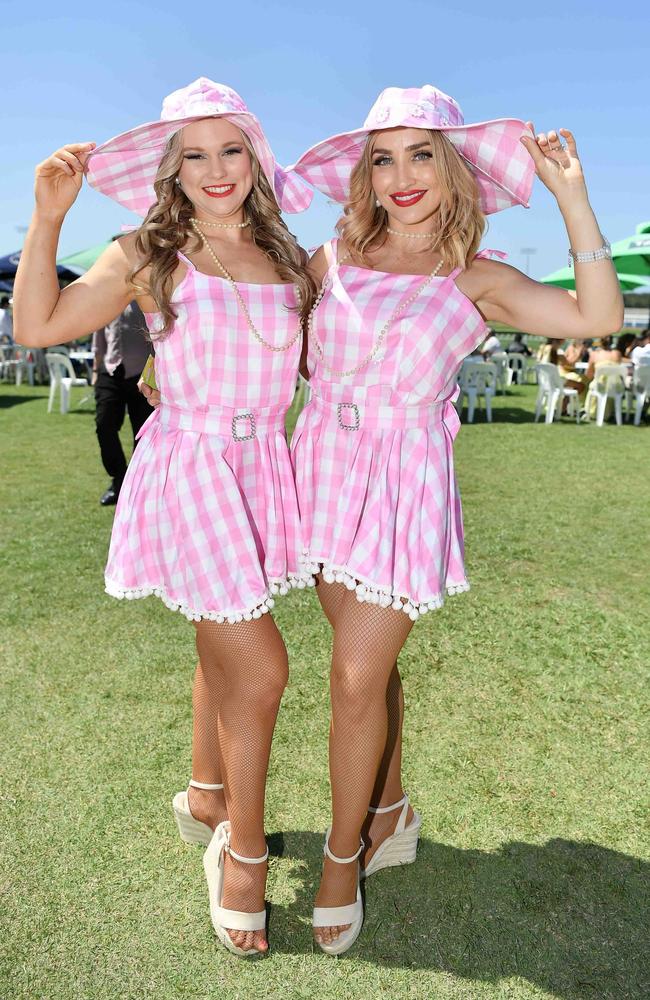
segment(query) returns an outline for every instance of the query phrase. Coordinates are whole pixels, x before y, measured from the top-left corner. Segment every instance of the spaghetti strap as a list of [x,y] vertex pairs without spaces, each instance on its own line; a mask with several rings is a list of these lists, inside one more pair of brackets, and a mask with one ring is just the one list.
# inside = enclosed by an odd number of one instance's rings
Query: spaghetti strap
[[462,271],[464,269],[460,267],[457,267],[452,270],[448,276],[448,279],[455,281],[455,280]]
[[337,260],[338,238],[333,238],[333,239],[326,241],[323,245],[324,252],[329,269],[336,267],[338,262]]
[[196,268],[192,261],[182,253],[179,251],[177,251],[177,255],[179,259],[189,267],[192,271],[196,271]]
[[473,259],[488,259],[492,257],[496,257],[505,260],[508,255],[507,253],[499,250],[489,248],[485,248],[477,253]]

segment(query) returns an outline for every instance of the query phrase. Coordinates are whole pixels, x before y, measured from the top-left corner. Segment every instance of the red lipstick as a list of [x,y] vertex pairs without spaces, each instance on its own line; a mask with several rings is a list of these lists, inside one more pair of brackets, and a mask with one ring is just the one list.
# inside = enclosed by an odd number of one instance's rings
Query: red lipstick
[[396,192],[390,195],[391,200],[399,207],[409,207],[417,203],[426,194],[426,190],[411,190],[413,191],[401,192]]

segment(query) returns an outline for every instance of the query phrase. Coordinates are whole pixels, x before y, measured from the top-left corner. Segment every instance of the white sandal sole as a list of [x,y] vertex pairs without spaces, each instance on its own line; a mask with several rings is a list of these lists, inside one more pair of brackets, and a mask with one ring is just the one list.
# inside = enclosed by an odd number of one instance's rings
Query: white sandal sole
[[420,815],[416,811],[411,823],[403,832],[393,834],[384,841],[373,855],[366,869],[360,871],[361,878],[365,879],[385,868],[401,866],[412,863],[416,860],[417,848],[422,820]]
[[237,854],[228,847],[230,828],[230,823],[226,820],[218,826],[204,855],[203,861],[208,889],[211,920],[216,936],[228,951],[239,957],[250,959],[264,958],[269,952],[261,952],[254,948],[246,951],[234,944],[227,930],[241,930],[246,933],[266,929],[266,909],[257,913],[251,913],[229,910],[221,906],[224,873],[223,856],[225,846],[238,861],[255,864],[265,862],[268,858],[268,849],[263,857],[255,859],[247,859]]
[[188,799],[186,790],[175,794],[172,804],[175,818],[181,839],[188,844],[199,844],[207,847],[211,840],[214,832],[210,826],[194,818],[189,809]]

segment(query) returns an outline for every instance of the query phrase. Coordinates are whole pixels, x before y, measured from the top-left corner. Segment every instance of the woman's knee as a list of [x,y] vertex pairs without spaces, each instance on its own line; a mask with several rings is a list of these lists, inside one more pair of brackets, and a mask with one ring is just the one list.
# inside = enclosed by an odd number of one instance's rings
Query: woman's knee
[[330,682],[332,703],[334,711],[344,711],[359,717],[378,706],[386,704],[386,688],[388,679],[384,672],[375,668],[361,656],[354,654],[338,658],[333,665]]

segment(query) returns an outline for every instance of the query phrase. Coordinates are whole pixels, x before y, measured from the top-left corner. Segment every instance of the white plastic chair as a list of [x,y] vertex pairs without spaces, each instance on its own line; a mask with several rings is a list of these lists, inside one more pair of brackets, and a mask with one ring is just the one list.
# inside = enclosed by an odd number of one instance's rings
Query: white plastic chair
[[568,398],[571,415],[576,416],[576,423],[580,418],[579,395],[575,388],[567,388],[556,366],[549,363],[536,363],[536,370],[538,389],[534,421],[538,421],[543,407],[546,406],[545,417],[545,424],[551,424],[556,416],[559,420],[562,413],[562,405],[564,398]]
[[646,401],[650,396],[650,363],[645,363],[635,367],[632,377],[631,384],[626,396],[627,409],[628,415],[630,412],[632,401],[635,407],[634,420],[634,425],[639,426]]
[[506,393],[506,388],[512,385],[513,373],[508,364],[508,356],[506,352],[502,351],[498,351],[493,353],[490,357],[490,362],[496,366],[496,376],[498,389],[504,394]]
[[536,367],[538,362],[534,356],[526,356],[525,360],[524,379],[525,383],[529,384],[531,374],[532,374],[534,381],[537,382],[537,374]]
[[612,399],[614,403],[615,416],[617,425],[622,425],[622,403],[626,394],[625,379],[628,368],[624,365],[604,362],[596,366],[594,377],[589,385],[585,406],[588,413],[591,398],[595,396],[596,404],[596,426],[603,426],[608,398]]
[[[71,362],[67,354],[59,353],[47,353],[46,359],[50,380],[50,389],[48,405],[48,413],[51,412],[57,388],[59,388],[61,393],[60,404],[60,413],[68,413],[70,406],[70,388],[75,387],[81,387],[88,388],[89,384],[87,379],[77,377]],[[84,397],[83,402],[89,397]]]
[[16,358],[15,377],[17,387],[22,384],[23,374],[26,374],[30,386],[34,386],[35,382],[35,369],[36,367],[35,354],[32,349],[20,346],[16,348],[15,352]]
[[522,353],[516,353],[514,352],[507,355],[509,369],[512,373],[511,380],[514,381],[515,374],[517,384],[520,385],[524,383],[526,371],[526,356]]
[[5,381],[11,373],[17,369],[18,362],[15,356],[15,346],[11,344],[2,344],[0,347],[0,378]]
[[479,397],[483,396],[485,401],[486,417],[488,422],[492,422],[492,397],[496,394],[497,382],[497,366],[491,362],[477,362],[465,360],[459,373],[458,383],[460,391],[456,405],[458,413],[462,414],[464,399],[467,395],[468,405],[467,423],[473,422],[475,408]]

